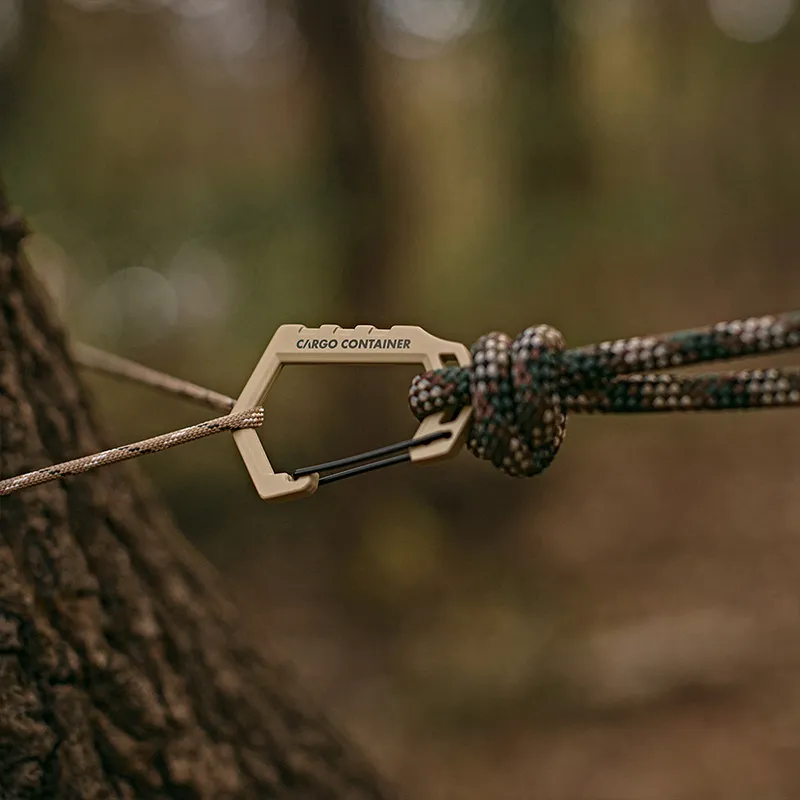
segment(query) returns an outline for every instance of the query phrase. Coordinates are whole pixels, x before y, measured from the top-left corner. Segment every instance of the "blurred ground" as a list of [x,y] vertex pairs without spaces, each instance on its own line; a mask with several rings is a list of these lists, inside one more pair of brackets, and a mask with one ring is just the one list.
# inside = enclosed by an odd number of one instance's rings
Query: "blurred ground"
[[[526,3],[472,0],[278,3],[272,0],[8,0],[0,5],[0,162],[11,192],[37,229],[29,251],[76,337],[234,395],[280,323],[419,324],[441,337],[472,343],[481,333],[545,322],[560,327],[570,345],[800,307],[800,105],[796,102],[800,25],[792,0],[623,0]],[[745,415],[570,420],[568,440],[551,470],[533,481],[511,481],[467,456],[431,469],[399,468],[330,487],[309,500],[272,508],[257,500],[230,439],[218,437],[142,461],[192,540],[220,567],[260,640],[296,665],[310,691],[407,792],[421,800],[495,797],[546,800],[765,800],[800,797],[800,494],[796,489],[800,427],[793,411]],[[290,468],[402,438],[415,428],[403,398],[414,369],[288,370],[268,400],[264,436],[278,465]],[[198,411],[156,394],[91,377],[110,436],[122,443],[198,420]]]

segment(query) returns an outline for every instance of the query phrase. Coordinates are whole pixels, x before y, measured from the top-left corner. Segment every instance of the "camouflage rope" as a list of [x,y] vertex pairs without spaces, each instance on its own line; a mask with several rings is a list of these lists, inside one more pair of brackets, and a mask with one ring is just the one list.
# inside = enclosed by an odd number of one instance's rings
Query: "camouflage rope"
[[505,333],[492,333],[480,338],[472,348],[473,367],[449,367],[424,373],[414,378],[409,395],[410,406],[418,420],[443,409],[457,410],[471,403],[473,412],[467,447],[477,457],[488,460],[505,473],[518,478],[540,474],[551,463],[565,438],[567,413],[634,413],[727,410],[800,406],[800,369],[771,369],[684,376],[652,371],[726,360],[800,347],[800,311],[728,322],[699,329],[612,341],[567,350],[561,332],[547,325],[528,328],[513,341]]

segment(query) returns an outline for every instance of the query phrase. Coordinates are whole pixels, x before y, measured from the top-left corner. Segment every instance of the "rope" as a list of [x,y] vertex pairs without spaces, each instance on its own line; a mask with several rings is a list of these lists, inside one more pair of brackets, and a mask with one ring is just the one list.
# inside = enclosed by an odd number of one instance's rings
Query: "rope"
[[141,365],[82,343],[76,343],[73,347],[75,361],[89,369],[136,382],[182,397],[196,401],[210,407],[228,412],[235,406],[235,400],[224,395]]
[[[182,429],[59,464],[19,476],[0,481],[0,497],[23,489],[152,453],[164,450],[221,432],[260,427],[264,420],[264,410],[260,407],[233,414],[229,414]],[[234,407],[236,401],[224,395],[141,365],[82,343],[76,343],[73,348],[76,362],[87,368],[142,384],[228,412]]]
[[168,449],[195,440],[225,431],[259,427],[264,421],[264,410],[259,407],[254,409],[227,415],[172,432],[84,457],[4,480],[0,481],[0,496],[8,495],[16,491],[92,470],[97,468]]
[[[470,404],[473,411],[467,448],[479,458],[489,460],[504,473],[517,477],[534,476],[550,466],[564,440],[568,413],[635,413],[734,410],[800,406],[800,368],[753,370],[684,376],[652,371],[800,348],[800,311],[780,315],[748,318],[696,329],[640,338],[634,337],[566,350],[563,334],[549,325],[530,327],[512,341],[506,334],[497,332],[483,336],[472,346],[472,367],[449,367],[416,375],[408,393],[411,408],[418,420],[442,410],[453,413]],[[209,420],[190,427],[0,481],[0,497],[30,487],[169,448],[225,431],[259,427],[265,419],[262,407]],[[85,345],[76,345],[76,358],[83,366],[140,383],[228,412],[236,403],[231,398]]]
[[479,458],[489,460],[504,473],[519,478],[541,473],[554,459],[565,437],[567,413],[635,413],[734,410],[800,406],[800,369],[773,369],[681,376],[651,371],[800,348],[800,311],[785,314],[736,320],[698,329],[641,338],[622,339],[567,350],[561,332],[547,325],[528,328],[513,341],[505,333],[494,333],[481,337],[472,348],[472,368],[452,367],[426,372],[414,378],[409,394],[410,407],[419,420],[440,410],[456,411],[471,403],[473,411],[467,449]]

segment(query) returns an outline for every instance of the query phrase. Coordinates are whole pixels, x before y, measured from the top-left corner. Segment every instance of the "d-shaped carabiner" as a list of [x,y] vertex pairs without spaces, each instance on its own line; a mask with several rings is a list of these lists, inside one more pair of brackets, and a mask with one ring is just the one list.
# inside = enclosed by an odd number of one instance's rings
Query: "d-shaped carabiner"
[[[444,367],[444,359],[454,357],[460,366],[470,366],[470,352],[463,344],[440,339],[415,326],[395,326],[388,330],[364,326],[347,329],[332,325],[311,328],[287,323],[278,328],[235,404],[232,413],[260,406],[284,365],[293,364],[422,364],[427,371]],[[403,461],[432,462],[455,455],[462,444],[471,412],[471,407],[465,407],[451,420],[446,420],[446,411],[425,418],[412,439],[363,454],[287,473],[275,473],[255,429],[235,430],[233,437],[260,497],[268,502],[311,495],[322,484]],[[351,468],[321,477],[319,473],[340,467]],[[367,465],[362,462],[384,457]]]

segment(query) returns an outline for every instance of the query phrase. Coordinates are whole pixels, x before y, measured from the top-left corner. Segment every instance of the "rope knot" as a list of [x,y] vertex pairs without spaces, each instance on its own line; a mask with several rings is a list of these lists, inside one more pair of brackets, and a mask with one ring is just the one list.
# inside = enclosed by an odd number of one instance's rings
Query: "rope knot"
[[472,347],[472,369],[456,367],[426,372],[413,379],[409,399],[412,410],[419,419],[444,408],[458,409],[471,402],[473,412],[467,447],[475,456],[490,461],[503,472],[514,477],[529,477],[542,472],[554,459],[565,437],[567,413],[564,391],[569,379],[565,351],[565,339],[558,330],[546,324],[525,329],[514,341],[506,333],[494,332],[481,337]]

